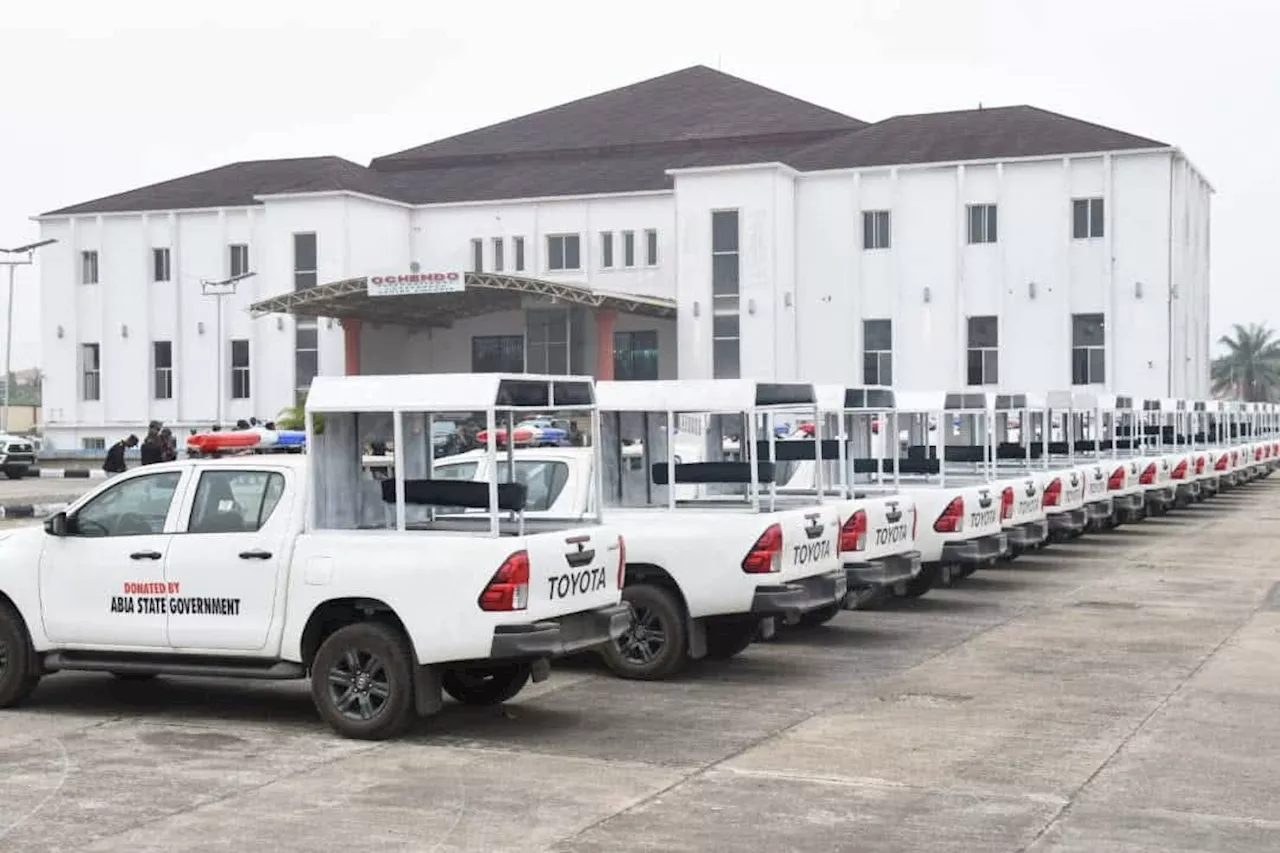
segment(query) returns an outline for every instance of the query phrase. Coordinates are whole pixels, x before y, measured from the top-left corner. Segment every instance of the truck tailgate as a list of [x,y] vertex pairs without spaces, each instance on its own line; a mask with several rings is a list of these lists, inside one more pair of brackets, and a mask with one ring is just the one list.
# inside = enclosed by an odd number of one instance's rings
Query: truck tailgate
[[842,519],[835,505],[828,503],[805,508],[764,514],[765,521],[781,525],[783,545],[779,577],[782,581],[813,576],[840,569],[843,565],[839,552],[839,538]]
[[532,620],[549,619],[580,611],[608,606],[617,602],[619,597],[620,536],[611,526],[585,526],[543,533],[528,534],[523,538],[529,561],[529,579],[528,602],[524,616]]

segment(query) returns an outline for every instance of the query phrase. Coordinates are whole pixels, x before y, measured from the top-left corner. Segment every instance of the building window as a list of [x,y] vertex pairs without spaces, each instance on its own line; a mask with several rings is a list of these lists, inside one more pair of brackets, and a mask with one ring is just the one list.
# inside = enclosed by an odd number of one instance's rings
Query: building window
[[514,257],[515,271],[520,272],[525,271],[525,242],[524,237],[513,237],[514,249]]
[[300,392],[308,390],[318,371],[318,327],[312,323],[299,323],[295,330],[295,390]]
[[244,339],[230,340],[231,358],[231,399],[248,399],[251,394],[249,341]]
[[658,380],[658,335],[656,331],[635,331],[615,332],[613,350],[614,380]]
[[247,274],[250,270],[249,259],[249,247],[245,244],[231,244],[229,247],[230,277],[234,277]]
[[99,281],[99,259],[97,250],[81,251],[81,258],[82,263],[81,274],[81,280],[82,284],[97,284]]
[[104,437],[86,437],[81,440],[82,449],[88,451],[101,451],[106,449],[106,442]]
[[473,373],[524,373],[524,338],[520,335],[496,335],[492,336],[472,336],[472,362],[471,369]]
[[863,226],[863,250],[884,249],[890,248],[890,212],[885,210],[862,212]]
[[713,378],[740,378],[740,318],[738,314],[713,315]]
[[1072,318],[1072,385],[1105,384],[1105,318],[1103,314],[1074,314]]
[[647,229],[645,232],[645,239],[646,265],[652,267],[658,265],[658,237],[656,229]]
[[613,245],[613,233],[608,231],[600,232],[601,260],[601,268],[611,268],[614,266]]
[[153,282],[169,282],[171,279],[171,257],[169,248],[153,248]]
[[153,395],[156,400],[165,400],[173,398],[173,376],[172,343],[168,341],[154,341],[152,357],[153,367]]
[[493,266],[494,272],[503,272],[505,264],[505,245],[503,237],[492,238]]
[[712,211],[712,276],[713,378],[740,378],[740,342],[739,297],[740,293],[739,216],[738,211]]
[[622,231],[623,245],[623,266],[629,268],[636,266],[636,256],[635,231]]
[[892,321],[888,319],[863,320],[864,383],[868,385],[892,385]]
[[83,401],[98,401],[101,397],[100,379],[101,375],[100,348],[99,343],[83,343],[81,347],[82,397]]
[[997,206],[993,204],[973,204],[967,206],[968,222],[968,244],[994,243],[997,241]]
[[1089,198],[1072,200],[1073,224],[1073,239],[1081,239],[1100,238],[1104,236],[1104,200],[1100,198]]
[[301,290],[315,286],[317,282],[317,238],[315,233],[294,233],[293,238],[294,268],[294,290]]
[[547,236],[548,259],[547,268],[551,271],[560,271],[577,270],[581,269],[580,256],[580,237],[576,234],[568,235],[551,235]]
[[474,238],[470,241],[471,253],[470,271],[478,273],[483,272],[484,262],[484,251],[483,240],[479,238]]
[[568,312],[564,310],[529,310],[527,314],[527,359],[525,368],[528,372],[538,374],[563,375],[569,373],[568,348]]
[[968,318],[967,373],[967,384],[972,386],[998,385],[998,324],[996,316],[976,316]]

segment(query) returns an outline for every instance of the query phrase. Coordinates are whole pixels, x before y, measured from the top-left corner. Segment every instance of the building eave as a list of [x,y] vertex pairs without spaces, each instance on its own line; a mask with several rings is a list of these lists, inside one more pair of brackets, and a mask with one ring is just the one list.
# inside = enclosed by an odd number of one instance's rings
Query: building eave
[[254,199],[259,202],[274,201],[306,200],[328,198],[356,198],[394,206],[406,209],[413,209],[415,205],[393,198],[349,190],[322,190],[320,191],[291,192],[255,194]]
[[941,168],[954,168],[958,166],[979,166],[1009,163],[1060,161],[1066,159],[1085,159],[1120,155],[1127,156],[1177,152],[1176,147],[1169,146],[1146,148],[1120,149],[1011,157],[1002,157],[960,160],[934,161],[900,164],[882,164],[801,171],[801,178],[849,175],[858,173],[932,169]]
[[441,209],[467,207],[560,202],[577,202],[584,201],[673,196],[674,192],[671,188],[661,190],[640,190],[611,193],[589,193],[585,194],[517,197],[481,200],[470,200],[446,202],[430,202],[408,205],[416,209]]
[[755,163],[672,168],[665,170],[665,174],[672,176],[707,174],[748,171],[780,171],[791,177],[798,177],[801,173],[790,165],[777,161],[767,161]]
[[29,221],[42,222],[75,219],[112,218],[136,216],[166,216],[172,214],[216,214],[220,212],[241,211],[249,211],[261,209],[261,204],[244,205],[224,205],[200,207],[119,211],[75,212],[58,213],[54,212],[29,217]]

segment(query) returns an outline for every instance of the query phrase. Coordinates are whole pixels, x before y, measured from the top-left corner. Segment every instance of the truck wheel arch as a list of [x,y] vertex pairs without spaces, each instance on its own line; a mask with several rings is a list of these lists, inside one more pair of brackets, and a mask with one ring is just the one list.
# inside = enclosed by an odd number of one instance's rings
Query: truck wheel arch
[[667,588],[676,595],[685,611],[688,615],[688,605],[683,593],[678,584],[666,570],[657,565],[645,563],[628,563],[625,568],[624,575],[624,586],[636,583],[644,583]]
[[300,648],[302,665],[308,669],[322,643],[334,632],[350,624],[370,621],[385,624],[401,632],[416,656],[413,640],[403,622],[393,608],[379,599],[360,597],[329,599],[314,608],[303,630]]

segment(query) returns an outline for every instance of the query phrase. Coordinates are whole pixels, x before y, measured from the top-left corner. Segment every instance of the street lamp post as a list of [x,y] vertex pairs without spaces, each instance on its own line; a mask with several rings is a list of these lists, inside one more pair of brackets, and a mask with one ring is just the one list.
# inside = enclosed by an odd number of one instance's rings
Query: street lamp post
[[216,314],[215,333],[217,348],[217,381],[216,424],[221,428],[223,417],[223,393],[224,349],[222,316],[223,318],[223,298],[236,295],[238,283],[256,274],[252,270],[225,279],[213,281],[201,280],[202,295],[215,297],[216,303]]
[[18,265],[33,265],[35,251],[41,247],[55,243],[57,239],[48,239],[14,248],[0,248],[0,254],[26,256],[19,259],[8,258],[0,259],[0,264],[8,267],[7,305],[6,314],[6,328],[4,348],[4,375],[3,408],[0,412],[0,432],[7,433],[9,424],[9,411],[11,395],[11,367],[13,304],[15,270]]

